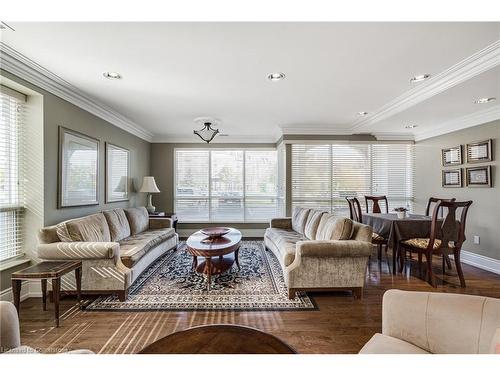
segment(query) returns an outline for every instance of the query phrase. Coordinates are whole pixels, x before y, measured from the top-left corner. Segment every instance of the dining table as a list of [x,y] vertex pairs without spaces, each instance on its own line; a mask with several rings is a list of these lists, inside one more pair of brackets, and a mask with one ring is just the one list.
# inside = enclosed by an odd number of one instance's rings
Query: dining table
[[404,218],[399,218],[396,213],[364,213],[362,217],[362,222],[372,227],[374,232],[387,239],[387,245],[392,251],[392,273],[396,274],[396,260],[398,249],[398,245],[400,241],[412,238],[429,238],[431,230],[432,217],[420,214],[407,213]]

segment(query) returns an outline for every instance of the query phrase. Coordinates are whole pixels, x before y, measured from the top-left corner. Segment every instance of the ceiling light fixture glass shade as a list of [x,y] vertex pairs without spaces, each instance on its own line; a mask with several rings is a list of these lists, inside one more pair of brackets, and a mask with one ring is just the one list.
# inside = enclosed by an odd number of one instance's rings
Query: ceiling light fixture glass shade
[[364,116],[368,115],[368,112],[364,111],[361,111],[357,113],[359,116]]
[[283,80],[285,78],[285,74],[281,72],[276,72],[268,75],[267,78],[272,81],[276,81]]
[[412,129],[418,127],[418,125],[417,125],[409,124],[411,125],[406,125],[405,128],[408,129]]
[[475,104],[485,104],[496,100],[496,98],[494,97],[489,97],[487,98],[481,98],[477,100],[474,101]]
[[423,75],[418,75],[410,79],[411,84],[412,83],[415,83],[423,81],[431,77],[431,75],[429,74],[421,74]]
[[212,127],[212,123],[210,122],[205,122],[203,123],[204,127],[202,129],[198,130],[194,130],[193,133],[197,135],[204,141],[207,143],[211,142],[218,133],[219,135],[219,130],[217,129],[213,129]]
[[121,74],[117,72],[104,72],[103,75],[105,78],[114,80],[123,78],[122,77]]

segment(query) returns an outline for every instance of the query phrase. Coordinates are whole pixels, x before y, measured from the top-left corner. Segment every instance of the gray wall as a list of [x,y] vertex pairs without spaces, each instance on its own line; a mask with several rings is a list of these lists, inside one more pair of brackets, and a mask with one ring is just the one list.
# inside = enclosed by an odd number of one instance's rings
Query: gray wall
[[[67,219],[83,216],[107,209],[119,207],[130,207],[147,204],[145,194],[137,193],[143,176],[149,175],[150,169],[150,156],[151,152],[150,143],[137,137],[74,105],[7,72],[0,69],[0,74],[43,95],[44,151],[44,225],[51,225]],[[73,208],[57,209],[58,153],[58,129],[60,125],[93,137],[100,140],[99,191],[99,205]],[[105,204],[105,159],[104,154],[106,141],[130,150],[131,199],[127,202],[120,202]]]
[[[500,120],[489,123],[422,141],[416,143],[416,200],[417,210],[424,212],[428,198],[432,196],[441,198],[454,197],[458,200],[473,200],[467,221],[466,232],[467,240],[462,249],[500,260],[500,180],[498,171],[500,163],[498,159],[500,155]],[[443,168],[441,164],[441,149],[480,140],[493,138],[493,162],[480,164],[462,164],[464,181],[464,188],[442,188],[441,183],[441,172]],[[465,187],[465,167],[470,166],[483,165],[492,164],[492,174],[493,188],[473,188]],[[474,245],[473,241],[474,234],[480,236],[480,245]]]

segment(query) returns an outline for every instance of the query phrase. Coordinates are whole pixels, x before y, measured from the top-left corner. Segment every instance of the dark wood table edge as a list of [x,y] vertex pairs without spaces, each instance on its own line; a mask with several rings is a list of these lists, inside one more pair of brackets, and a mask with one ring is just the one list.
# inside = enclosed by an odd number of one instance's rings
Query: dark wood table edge
[[[231,329],[233,328],[254,333],[258,333],[274,339],[278,343],[288,350],[290,352],[282,354],[298,354],[298,352],[291,346],[280,338],[274,335],[253,327],[235,324],[210,324],[208,325],[201,325],[190,327],[186,329],[174,332],[152,343],[141,350],[136,354],[163,354],[161,353],[148,353],[147,350],[151,347],[156,344],[160,341],[167,338],[171,339],[173,337],[180,336],[186,334],[186,332],[190,332],[198,330],[214,328],[224,328]],[[257,354],[272,354],[270,353],[254,353]],[[192,353],[195,354],[201,354],[199,353]],[[211,353],[205,353],[209,355]],[[232,354],[231,352],[226,354]]]

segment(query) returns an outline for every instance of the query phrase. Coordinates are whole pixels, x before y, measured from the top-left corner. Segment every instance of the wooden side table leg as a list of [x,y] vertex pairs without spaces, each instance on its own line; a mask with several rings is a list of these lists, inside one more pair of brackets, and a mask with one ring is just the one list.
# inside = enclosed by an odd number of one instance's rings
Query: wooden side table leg
[[43,311],[46,311],[47,309],[47,279],[41,279],[42,298],[43,306]]
[[212,266],[211,261],[211,257],[207,257],[206,260],[207,273],[207,291],[210,291],[211,281]]
[[235,261],[239,271],[240,269],[241,271],[241,268],[239,262],[239,255],[238,257],[239,251],[239,247],[235,252]]
[[60,280],[59,278],[56,278],[52,279],[52,286],[53,296],[55,311],[55,323],[56,327],[59,327],[59,310],[60,290]]
[[21,285],[22,281],[20,280],[12,280],[12,289],[14,304],[16,308],[19,317],[20,313],[20,299]]
[[75,269],[76,286],[77,290],[78,306],[80,309],[81,307],[81,288],[82,272],[82,268],[80,267]]

